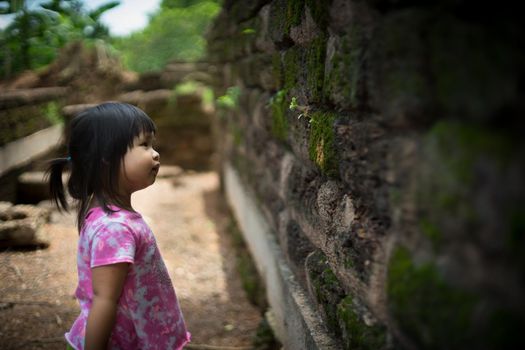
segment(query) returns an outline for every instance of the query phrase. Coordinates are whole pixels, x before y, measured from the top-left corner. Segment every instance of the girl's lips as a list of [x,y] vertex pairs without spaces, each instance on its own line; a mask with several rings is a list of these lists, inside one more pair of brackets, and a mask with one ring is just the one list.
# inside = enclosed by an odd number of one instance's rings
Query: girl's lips
[[160,167],[160,163],[156,165],[152,168],[152,172],[153,171],[157,173],[158,172]]

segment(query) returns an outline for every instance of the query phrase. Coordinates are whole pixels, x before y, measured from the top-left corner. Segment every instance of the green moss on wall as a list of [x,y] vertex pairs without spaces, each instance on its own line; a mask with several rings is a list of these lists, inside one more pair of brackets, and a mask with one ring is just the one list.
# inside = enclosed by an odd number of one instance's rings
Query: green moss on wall
[[291,28],[300,24],[302,16],[304,12],[304,8],[305,2],[304,0],[287,0],[286,3],[286,21],[285,32],[288,34]]
[[314,39],[309,45],[306,52],[306,59],[307,69],[306,80],[308,91],[310,98],[310,102],[317,103],[321,102],[323,95],[323,89],[325,66],[326,50],[327,38],[324,34]]
[[398,247],[394,252],[389,262],[387,284],[388,305],[390,311],[402,330],[422,348],[430,349],[460,348],[461,344],[466,344],[469,337],[473,310],[478,298],[470,293],[451,286],[446,283],[436,268],[431,262],[418,266],[414,265],[409,251],[403,247]]
[[383,349],[386,344],[386,327],[379,325],[368,326],[356,311],[352,297],[348,294],[337,306],[337,316],[342,335],[343,344],[345,349],[360,350],[368,350]]
[[287,90],[280,90],[271,98],[270,103],[271,108],[272,112],[272,134],[277,138],[284,141],[286,140],[288,133],[287,108],[288,104],[287,99]]
[[300,47],[295,46],[285,51],[283,60],[284,82],[284,88],[288,90],[296,86],[299,81],[300,67],[302,60],[302,51]]
[[338,172],[338,162],[337,153],[335,148],[334,135],[334,124],[337,118],[336,114],[329,112],[313,112],[310,116],[309,156],[311,160],[315,162],[324,173],[329,176],[337,176]]
[[318,304],[320,305],[324,313],[327,326],[333,332],[339,333],[337,313],[337,303],[340,299],[339,291],[342,291],[338,280],[333,271],[328,266],[318,275],[313,277],[312,283]]

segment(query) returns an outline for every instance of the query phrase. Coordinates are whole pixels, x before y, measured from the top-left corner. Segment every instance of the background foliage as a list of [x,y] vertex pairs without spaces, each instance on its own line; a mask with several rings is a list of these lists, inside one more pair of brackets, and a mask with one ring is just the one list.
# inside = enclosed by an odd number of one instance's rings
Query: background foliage
[[120,54],[126,68],[140,72],[162,69],[169,60],[195,61],[203,57],[205,52],[205,41],[203,37],[208,24],[220,10],[219,0],[163,0],[158,11],[151,16],[148,26],[142,30],[125,37],[111,37],[108,28],[99,19],[107,11],[119,5],[120,1],[111,1],[91,11],[86,10],[84,0],[0,0],[0,15],[9,15],[13,17],[9,25],[0,32],[0,79],[10,78],[27,69],[38,69],[47,65],[55,59],[59,49],[69,42],[80,40],[89,44],[95,40],[102,40],[108,45],[113,47]]
[[164,0],[159,11],[153,15],[148,26],[144,30],[134,33],[127,37],[114,39],[113,44],[122,54],[124,65],[129,69],[140,72],[162,69],[169,60],[191,61],[197,61],[205,55],[205,40],[203,36],[209,23],[218,13],[220,9],[219,1],[204,0]]
[[2,48],[0,52],[0,77],[8,78],[23,70],[39,68],[48,64],[56,57],[58,49],[73,40],[81,40],[90,41],[96,39],[109,39],[109,30],[100,20],[101,14],[119,5],[119,1],[111,1],[91,11],[86,11],[81,0],[52,0],[48,1],[14,0],[0,0],[0,15],[11,15],[15,17],[5,29],[0,31],[0,44]]

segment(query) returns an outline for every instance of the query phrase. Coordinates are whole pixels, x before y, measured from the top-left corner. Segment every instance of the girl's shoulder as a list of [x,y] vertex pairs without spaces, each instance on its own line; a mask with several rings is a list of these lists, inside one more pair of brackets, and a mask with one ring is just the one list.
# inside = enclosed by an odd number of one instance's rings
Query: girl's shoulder
[[110,220],[117,220],[125,218],[126,219],[143,219],[140,213],[121,208],[111,205],[109,207],[110,211],[105,211],[103,207],[97,206],[91,208],[86,212],[85,220],[97,220],[101,219]]
[[119,224],[123,226],[136,227],[141,226],[144,222],[142,216],[138,213],[112,206],[109,208],[113,211],[107,212],[101,207],[96,207],[90,208],[86,214],[84,221],[83,230],[96,230],[101,227],[106,227],[110,225],[115,225]]

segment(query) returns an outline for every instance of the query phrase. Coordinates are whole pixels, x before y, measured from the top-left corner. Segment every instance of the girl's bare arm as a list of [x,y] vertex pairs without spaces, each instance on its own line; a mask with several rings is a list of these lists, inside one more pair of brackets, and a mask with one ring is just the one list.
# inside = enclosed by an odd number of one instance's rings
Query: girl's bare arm
[[87,321],[85,341],[85,350],[97,350],[106,349],[115,323],[117,307],[119,300],[129,268],[129,263],[120,263],[116,264],[108,265],[92,268],[93,301]]

